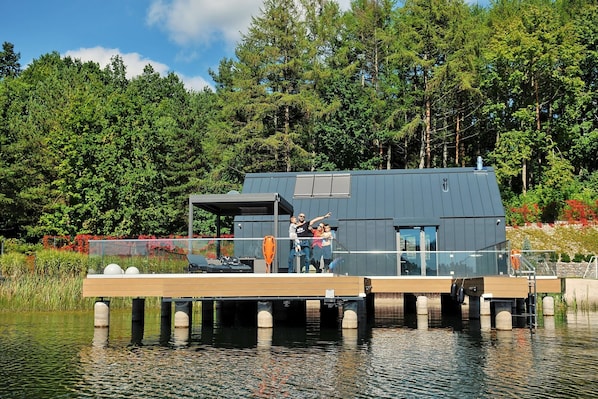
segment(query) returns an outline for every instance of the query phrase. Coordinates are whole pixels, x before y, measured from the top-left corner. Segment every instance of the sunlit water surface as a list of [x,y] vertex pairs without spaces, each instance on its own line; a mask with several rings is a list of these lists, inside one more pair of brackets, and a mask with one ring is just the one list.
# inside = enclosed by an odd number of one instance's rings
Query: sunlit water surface
[[472,323],[462,323],[458,328],[446,327],[413,328],[400,323],[370,328],[359,333],[320,328],[319,323],[310,323],[304,328],[277,327],[264,331],[253,328],[194,328],[190,342],[180,344],[174,337],[165,343],[159,332],[160,312],[147,312],[142,342],[132,343],[130,311],[112,311],[108,343],[104,345],[94,343],[93,313],[50,313],[0,314],[0,398],[178,398],[523,398],[596,398],[598,393],[598,313],[572,313],[563,318],[541,320],[540,327],[533,333],[528,329],[515,329],[509,332],[481,331]]

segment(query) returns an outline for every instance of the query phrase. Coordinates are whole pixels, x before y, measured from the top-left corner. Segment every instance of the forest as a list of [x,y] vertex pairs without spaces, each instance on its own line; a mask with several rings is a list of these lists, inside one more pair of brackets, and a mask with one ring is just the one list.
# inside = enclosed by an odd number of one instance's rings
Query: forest
[[[333,0],[267,0],[235,48],[235,58],[220,60],[217,70],[209,70],[215,86],[201,91],[187,90],[174,72],[162,77],[148,64],[141,75],[127,80],[124,61],[116,55],[107,67],[62,56],[56,52],[41,55],[23,68],[17,43],[4,42],[0,54],[0,237],[38,242],[46,235],[64,236],[89,235],[126,237],[186,235],[188,194],[223,193],[240,190],[246,173],[258,172],[417,168],[474,167],[478,156],[495,169],[509,225],[570,219],[593,224],[598,210],[598,3],[590,0],[492,0],[487,8],[457,0],[354,0],[349,10],[342,12]],[[194,230],[207,235],[214,233],[210,215],[197,215]]]

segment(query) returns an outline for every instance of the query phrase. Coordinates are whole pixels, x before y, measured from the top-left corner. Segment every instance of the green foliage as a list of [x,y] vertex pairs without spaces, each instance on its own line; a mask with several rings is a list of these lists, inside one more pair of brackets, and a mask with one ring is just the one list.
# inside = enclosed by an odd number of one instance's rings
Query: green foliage
[[[0,215],[0,231],[4,236],[38,242],[42,236],[87,234],[121,236],[187,234],[187,199],[191,193],[222,193],[240,189],[247,172],[349,170],[358,169],[471,166],[479,154],[496,172],[510,225],[552,221],[570,217],[574,200],[593,210],[598,199],[598,90],[598,27],[598,7],[592,2],[498,1],[485,8],[460,2],[410,0],[352,1],[350,10],[342,12],[336,2],[267,0],[237,46],[235,59],[222,59],[217,71],[210,71],[217,91],[188,92],[174,73],[162,77],[148,65],[140,76],[128,80],[123,60],[116,56],[107,68],[61,56],[56,52],[41,55],[22,71],[13,44],[5,42],[0,53]],[[194,232],[213,233],[213,215],[198,215]]]
[[567,263],[571,261],[569,254],[565,253],[561,253],[560,260],[563,262]]
[[14,53],[14,44],[7,42],[3,42],[2,49],[0,52],[0,79],[11,77],[16,77],[20,74],[21,70],[21,66],[19,62],[20,57],[20,53]]
[[12,238],[5,239],[0,236],[0,241],[2,241],[3,250],[5,254],[8,253],[17,253],[29,255],[33,254],[37,251],[42,249],[42,244],[40,243],[34,244],[26,242],[23,240]]

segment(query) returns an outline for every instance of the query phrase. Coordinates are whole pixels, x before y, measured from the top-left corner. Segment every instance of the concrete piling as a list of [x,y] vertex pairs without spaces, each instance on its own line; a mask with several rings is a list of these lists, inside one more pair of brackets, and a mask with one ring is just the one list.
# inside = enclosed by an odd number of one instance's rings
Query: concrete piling
[[174,326],[175,330],[181,328],[185,328],[189,329],[191,326],[191,320],[192,302],[188,301],[183,302],[176,302],[175,307]]
[[343,310],[342,329],[358,329],[358,305],[356,301],[348,301],[344,303]]
[[95,302],[94,309],[94,327],[99,328],[109,328],[110,320],[110,310],[109,306],[111,301],[105,300],[99,300]]
[[273,328],[273,323],[272,302],[268,301],[259,301],[257,305],[258,306],[257,323],[258,328]]
[[510,302],[495,302],[495,314],[496,312],[495,321],[495,325],[497,330],[510,331],[513,327],[511,308],[512,307]]

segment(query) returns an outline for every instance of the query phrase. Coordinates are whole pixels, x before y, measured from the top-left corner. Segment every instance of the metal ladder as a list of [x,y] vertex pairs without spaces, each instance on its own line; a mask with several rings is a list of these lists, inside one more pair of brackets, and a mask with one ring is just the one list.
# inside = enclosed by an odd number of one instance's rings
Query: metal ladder
[[537,274],[535,266],[530,262],[524,256],[520,256],[521,268],[515,273],[523,276],[527,276],[528,282],[528,308],[525,316],[527,320],[530,330],[536,329],[537,323],[537,280],[536,278]]

